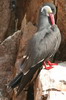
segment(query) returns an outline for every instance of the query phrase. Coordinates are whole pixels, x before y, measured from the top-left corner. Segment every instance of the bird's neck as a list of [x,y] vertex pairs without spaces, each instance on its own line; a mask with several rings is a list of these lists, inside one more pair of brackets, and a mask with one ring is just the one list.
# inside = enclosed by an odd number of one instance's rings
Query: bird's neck
[[39,30],[50,27],[51,25],[49,18],[49,17],[41,15],[40,16],[38,26],[38,30]]

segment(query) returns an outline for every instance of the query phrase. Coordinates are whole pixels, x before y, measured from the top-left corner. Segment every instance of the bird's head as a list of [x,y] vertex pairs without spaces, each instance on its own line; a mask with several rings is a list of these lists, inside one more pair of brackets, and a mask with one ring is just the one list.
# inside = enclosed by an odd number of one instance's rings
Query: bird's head
[[56,6],[55,8],[54,4],[50,3],[47,3],[43,5],[40,10],[40,13],[45,16],[50,17],[50,19],[53,26],[55,23],[54,15],[56,14]]

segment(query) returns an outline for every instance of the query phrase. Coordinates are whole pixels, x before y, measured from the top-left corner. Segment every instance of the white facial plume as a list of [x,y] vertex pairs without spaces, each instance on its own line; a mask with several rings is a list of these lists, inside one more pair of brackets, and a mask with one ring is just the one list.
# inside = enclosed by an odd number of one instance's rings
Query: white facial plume
[[50,13],[52,13],[52,9],[48,6],[44,6],[43,8],[42,6],[41,12],[44,12],[45,11],[47,16],[49,16]]

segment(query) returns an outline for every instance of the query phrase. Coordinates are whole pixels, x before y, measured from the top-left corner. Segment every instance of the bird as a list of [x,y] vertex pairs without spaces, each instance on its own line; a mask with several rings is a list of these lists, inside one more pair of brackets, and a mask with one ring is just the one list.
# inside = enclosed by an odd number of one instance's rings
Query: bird
[[9,83],[9,87],[13,89],[17,87],[18,87],[17,90],[17,94],[18,96],[21,92],[32,79],[37,70],[40,69],[40,68],[43,64],[44,61],[52,56],[54,56],[58,49],[60,45],[61,41],[61,35],[60,31],[58,27],[55,23],[54,15],[56,14],[56,8],[54,4],[50,3],[46,3],[44,4],[40,7],[39,14],[38,26],[38,30],[37,31],[29,41],[28,43],[27,50],[24,56],[23,57],[23,61],[20,67],[21,67],[21,72]]

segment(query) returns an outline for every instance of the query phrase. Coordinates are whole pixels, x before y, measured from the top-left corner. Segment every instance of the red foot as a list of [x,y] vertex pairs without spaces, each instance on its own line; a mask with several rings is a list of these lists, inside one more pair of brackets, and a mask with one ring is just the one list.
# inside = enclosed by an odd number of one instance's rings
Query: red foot
[[54,65],[58,65],[58,63],[51,63],[50,61],[46,61],[49,63],[47,64],[51,66]]
[[[49,61],[47,61],[47,63],[44,61],[45,70],[46,68],[48,70],[53,68],[53,65],[59,65],[56,63],[52,63]],[[48,65],[50,66],[47,66]]]

